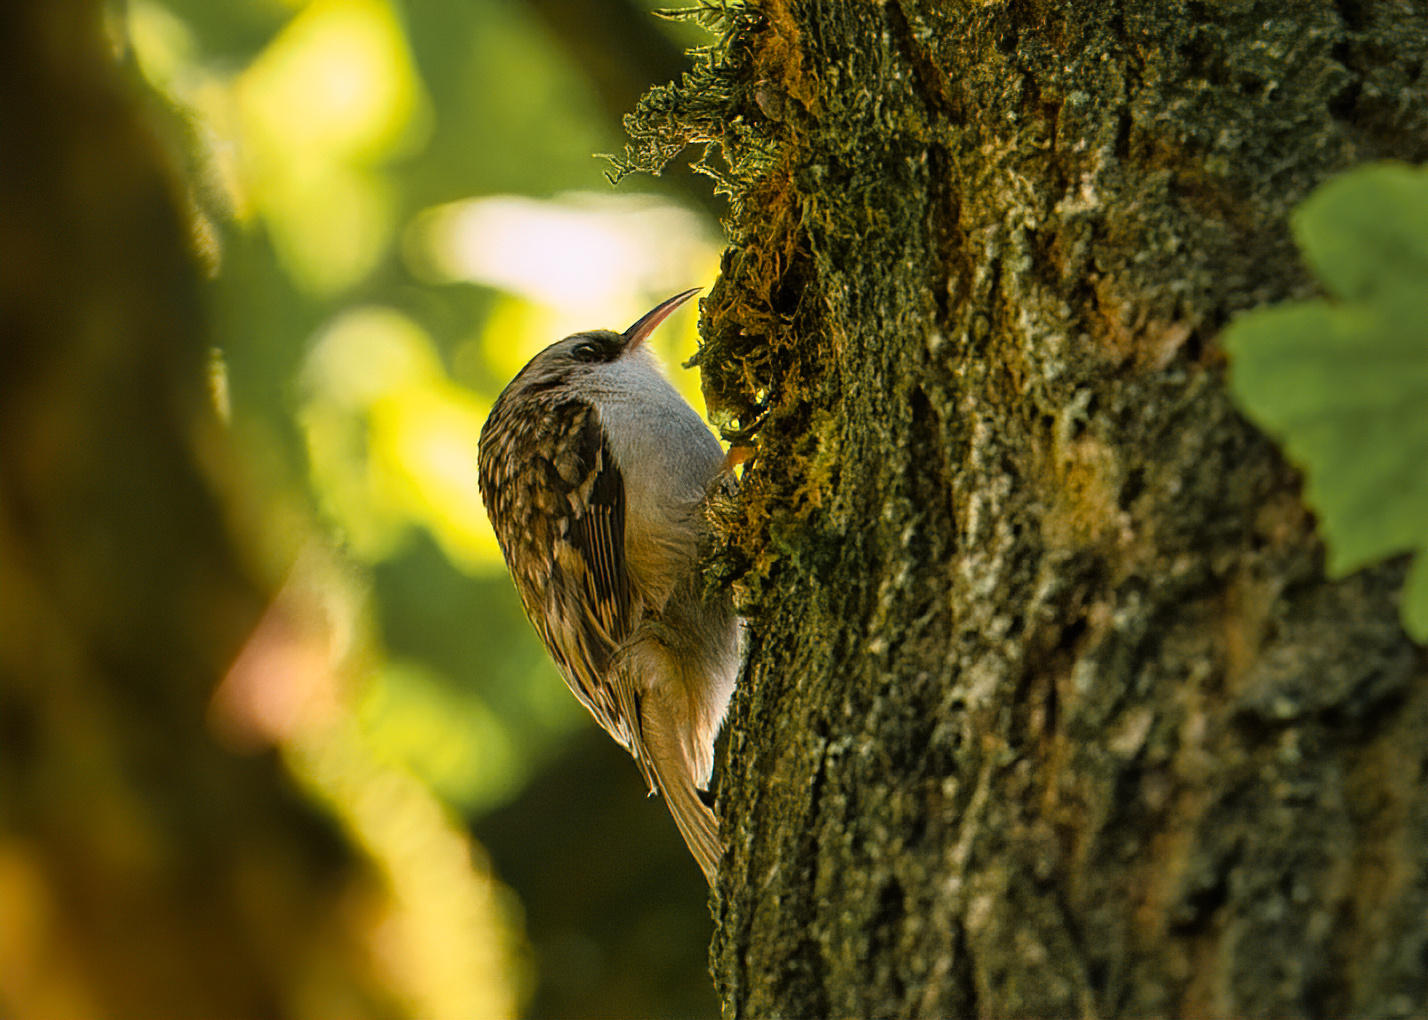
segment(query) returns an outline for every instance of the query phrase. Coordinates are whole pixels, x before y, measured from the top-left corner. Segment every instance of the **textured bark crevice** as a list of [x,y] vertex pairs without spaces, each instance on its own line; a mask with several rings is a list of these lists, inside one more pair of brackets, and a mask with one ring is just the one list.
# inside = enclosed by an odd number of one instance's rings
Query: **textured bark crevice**
[[[723,272],[705,307],[702,365],[712,406],[758,436],[737,519],[710,575],[735,587],[753,623],[749,667],[735,702],[719,801],[731,847],[716,897],[714,968],[728,1015],[1406,1015],[1428,1006],[1428,667],[1395,623],[1399,564],[1330,584],[1295,474],[1229,404],[1216,334],[1237,311],[1314,291],[1288,234],[1288,211],[1326,177],[1373,157],[1428,158],[1428,10],[1420,3],[776,3],[754,4],[731,25],[718,62],[648,117],[663,135],[722,146],[737,199]],[[729,130],[712,132],[703,103],[722,104]]]

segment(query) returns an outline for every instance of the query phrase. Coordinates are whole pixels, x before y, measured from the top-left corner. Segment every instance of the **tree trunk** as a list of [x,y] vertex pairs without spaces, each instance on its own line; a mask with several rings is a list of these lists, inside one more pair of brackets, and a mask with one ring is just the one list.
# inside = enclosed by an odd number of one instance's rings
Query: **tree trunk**
[[275,753],[238,757],[217,744],[208,725],[210,697],[268,602],[231,534],[238,473],[206,390],[207,343],[197,266],[168,171],[117,71],[96,2],[35,0],[7,5],[0,40],[0,148],[7,160],[0,195],[0,715],[0,1015],[38,1017],[175,1017],[392,1016],[396,997],[371,971],[355,917],[363,882],[378,884],[339,832],[296,793]]
[[712,65],[648,100],[632,126],[651,166],[687,140],[724,149],[734,242],[705,310],[702,363],[711,404],[757,433],[741,504],[711,573],[736,587],[751,622],[749,663],[734,705],[719,803],[730,847],[717,892],[714,970],[728,1016],[1407,1015],[1428,1009],[1428,667],[1396,623],[1401,563],[1330,584],[1294,470],[1230,406],[1217,333],[1237,311],[1314,291],[1288,234],[1287,212],[1328,176],[1373,157],[1428,158],[1428,9],[1422,1],[1379,2],[849,3],[807,0],[733,13]]

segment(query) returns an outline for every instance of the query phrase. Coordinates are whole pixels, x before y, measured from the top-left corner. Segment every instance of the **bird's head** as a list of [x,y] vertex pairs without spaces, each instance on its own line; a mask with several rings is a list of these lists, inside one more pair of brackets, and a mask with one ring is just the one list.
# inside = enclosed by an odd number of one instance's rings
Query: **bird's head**
[[[518,375],[512,385],[534,390],[572,384],[582,375],[601,374],[601,368],[636,359],[644,349],[645,341],[664,319],[700,289],[694,288],[667,299],[650,310],[622,333],[605,330],[593,330],[574,334],[552,344],[539,353]],[[654,359],[641,359],[654,366]]]

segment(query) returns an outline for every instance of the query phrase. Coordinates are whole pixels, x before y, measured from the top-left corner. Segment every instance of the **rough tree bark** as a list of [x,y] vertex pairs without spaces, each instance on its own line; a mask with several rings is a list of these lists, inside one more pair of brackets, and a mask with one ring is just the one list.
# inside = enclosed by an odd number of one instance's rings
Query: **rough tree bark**
[[1288,210],[1326,177],[1370,158],[1428,159],[1428,7],[1420,0],[864,3],[768,0],[731,13],[713,64],[647,100],[631,124],[651,166],[692,140],[724,149],[734,243],[704,311],[702,366],[711,403],[757,434],[741,506],[711,573],[735,587],[752,622],[750,662],[735,702],[719,800],[730,848],[715,898],[714,970],[728,1016],[1407,1015],[1428,1009],[1428,668],[1395,622],[1399,564],[1329,584],[1296,475],[1228,403],[1217,333],[1237,311],[1314,291],[1286,229]]

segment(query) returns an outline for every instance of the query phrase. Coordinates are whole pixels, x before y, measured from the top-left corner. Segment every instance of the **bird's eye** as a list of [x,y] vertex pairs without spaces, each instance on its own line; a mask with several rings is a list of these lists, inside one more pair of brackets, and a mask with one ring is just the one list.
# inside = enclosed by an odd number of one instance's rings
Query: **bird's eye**
[[595,342],[586,340],[576,345],[572,351],[572,358],[578,362],[587,363],[592,363],[602,360],[601,350]]

